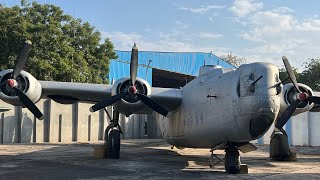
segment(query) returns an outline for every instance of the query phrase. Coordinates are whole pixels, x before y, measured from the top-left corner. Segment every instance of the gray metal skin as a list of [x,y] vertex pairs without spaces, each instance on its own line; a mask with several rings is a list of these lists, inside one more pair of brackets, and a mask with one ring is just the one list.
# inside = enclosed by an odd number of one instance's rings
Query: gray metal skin
[[[292,84],[277,88],[274,85],[280,81],[278,68],[274,65],[267,63],[254,63],[242,65],[237,70],[231,69],[227,70],[214,66],[205,66],[200,69],[200,75],[181,89],[163,88],[158,88],[152,87],[143,79],[137,77],[137,82],[145,86],[144,93],[170,111],[167,118],[157,114],[157,120],[163,136],[167,142],[178,147],[211,148],[223,143],[232,142],[248,142],[262,136],[271,126],[276,117],[289,105],[286,99],[286,92],[292,88]],[[22,71],[20,75],[25,79],[28,86],[24,91],[34,103],[40,99],[55,96],[55,100],[63,103],[65,97],[69,97],[73,98],[73,102],[67,101],[64,103],[85,102],[98,102],[102,100],[118,93],[117,88],[129,80],[129,77],[118,80],[112,85],[62,82],[44,81],[38,81],[29,73]],[[119,112],[128,115],[135,113],[149,113],[153,111],[140,102],[130,103],[123,100],[113,105]],[[9,103],[15,105],[21,105],[19,98],[14,96],[10,97],[0,91],[0,98]],[[306,107],[298,108],[295,113],[296,114],[310,110],[314,104],[308,104]],[[0,82],[5,81],[4,76],[13,70],[0,71]],[[252,88],[252,84],[259,76],[263,76]],[[313,94],[312,90],[307,86],[300,84],[302,86]]]
[[[288,90],[294,88],[292,84],[286,84],[282,90],[282,84],[279,91],[274,85],[280,82],[278,68],[274,65],[266,63],[253,63],[249,64],[241,65],[238,69],[230,71],[219,68],[212,67],[212,70],[205,68],[205,72],[199,72],[200,76],[192,81],[183,88],[182,102],[179,108],[169,114],[166,118],[160,115],[157,117],[161,130],[163,136],[169,143],[178,147],[207,148],[212,148],[221,144],[230,142],[234,143],[247,142],[257,139],[264,135],[278,116],[290,105],[286,99]],[[310,110],[314,104],[309,104],[304,107],[299,108],[295,111],[294,115]],[[250,92],[250,84],[260,76],[264,76],[255,84],[254,92]],[[309,91],[309,95],[313,95],[311,88],[302,84],[298,85]],[[259,132],[253,133],[254,129],[259,129]]]

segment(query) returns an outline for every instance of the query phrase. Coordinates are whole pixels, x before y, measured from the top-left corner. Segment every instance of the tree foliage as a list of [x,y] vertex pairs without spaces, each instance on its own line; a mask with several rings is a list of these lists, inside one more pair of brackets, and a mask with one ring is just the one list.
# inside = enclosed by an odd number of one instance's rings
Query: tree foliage
[[101,34],[93,27],[88,23],[74,18],[69,15],[64,14],[62,10],[57,6],[46,4],[42,5],[35,2],[31,4],[26,1],[21,1],[21,6],[5,7],[4,5],[0,6],[0,68],[3,69],[13,68],[20,50],[25,40],[27,39],[31,40],[33,44],[28,61],[24,69],[34,75],[37,79],[42,80],[72,81],[76,82],[107,83],[106,77],[109,71],[109,59],[116,58],[113,45],[108,38],[101,42]]
[[[280,68],[279,71],[279,79],[282,81],[284,81],[283,83],[283,84],[290,83],[291,83],[291,80],[286,78],[290,77],[289,76],[285,68],[283,67],[284,68]],[[298,82],[299,82],[300,73],[299,73],[297,68],[292,67],[294,73],[296,77]],[[287,80],[285,81],[283,80]]]
[[238,67],[242,64],[246,62],[246,59],[244,57],[240,57],[232,55],[232,53],[231,53],[227,55],[223,55],[219,57],[221,59],[231,64],[232,65],[236,66],[234,67]]
[[[305,84],[310,87],[315,91],[320,91],[320,60],[319,58],[317,59],[310,59],[306,62],[304,63],[305,65],[305,70],[300,73],[299,74],[297,68],[294,68],[293,66],[293,70],[297,79],[298,82]],[[286,77],[287,79],[288,75],[284,67],[278,70],[280,71],[279,72],[280,80],[283,81]],[[290,79],[284,82],[286,83],[283,84],[290,83],[291,83]]]
[[305,64],[305,68],[307,68],[303,71],[302,72],[299,77],[299,82],[303,83],[307,85],[313,89],[315,91],[320,91],[320,60],[319,58],[317,59],[309,59]]

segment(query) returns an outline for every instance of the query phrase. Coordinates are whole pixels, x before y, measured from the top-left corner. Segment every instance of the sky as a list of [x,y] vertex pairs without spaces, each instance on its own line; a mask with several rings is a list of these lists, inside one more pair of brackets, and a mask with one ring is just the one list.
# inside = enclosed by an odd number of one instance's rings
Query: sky
[[[129,0],[37,0],[38,3],[47,3],[56,5],[62,8],[64,12],[89,23],[102,33],[103,38],[110,38],[117,50],[130,50],[135,41],[140,50],[147,51],[192,52],[211,52],[218,56],[230,54],[245,58],[247,63],[258,62],[269,62],[283,68],[281,57],[287,56],[291,64],[301,72],[304,68],[304,63],[310,58],[319,58],[320,40],[320,18],[319,14],[320,0],[314,0],[303,1],[299,0],[267,0],[263,1],[255,0],[165,0],[158,1],[146,0],[133,1]],[[0,3],[10,6],[20,4],[20,0],[0,0]]]

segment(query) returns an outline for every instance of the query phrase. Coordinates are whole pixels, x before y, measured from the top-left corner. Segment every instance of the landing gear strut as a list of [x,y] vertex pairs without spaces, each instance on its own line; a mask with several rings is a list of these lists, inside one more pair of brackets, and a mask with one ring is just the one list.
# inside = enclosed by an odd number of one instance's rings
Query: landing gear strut
[[240,170],[241,165],[239,152],[238,150],[235,146],[231,145],[229,145],[225,150],[226,154],[225,155],[225,169],[227,173],[233,174],[237,174],[241,171]]
[[122,132],[121,128],[119,124],[119,113],[118,111],[114,111],[112,120],[108,112],[106,111],[108,115],[110,120],[110,124],[109,125],[105,130],[104,144],[105,150],[105,158],[115,159],[119,159],[120,155],[120,134],[122,134]]
[[229,143],[225,149],[226,154],[225,155],[225,167],[226,173],[233,174],[248,174],[248,166],[245,164],[241,164],[239,151],[237,147],[231,143]]
[[289,147],[288,138],[286,131],[283,128],[279,131],[274,131],[271,137],[270,144],[270,158],[276,161],[295,161],[297,160],[296,153],[292,152]]

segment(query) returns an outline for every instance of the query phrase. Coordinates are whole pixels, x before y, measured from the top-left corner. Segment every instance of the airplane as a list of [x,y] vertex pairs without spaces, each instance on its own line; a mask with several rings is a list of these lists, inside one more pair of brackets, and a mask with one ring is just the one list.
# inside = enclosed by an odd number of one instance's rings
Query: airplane
[[146,80],[137,77],[138,59],[138,49],[135,43],[132,49],[130,67],[130,77],[125,77],[116,81],[113,85],[81,83],[46,81],[38,80],[28,72],[22,70],[27,60],[32,42],[27,40],[18,56],[14,69],[8,69],[0,72],[0,99],[10,104],[28,108],[39,120],[43,119],[43,115],[35,104],[42,98],[50,98],[59,103],[68,104],[79,102],[97,103],[90,108],[91,113],[109,106],[114,106],[113,119],[105,131],[105,149],[107,158],[120,159],[120,136],[122,132],[119,123],[119,113],[126,115],[157,112],[157,119],[163,138],[170,144],[180,148],[186,147],[193,148],[208,148],[212,150],[225,149],[225,169],[227,173],[236,174],[240,173],[242,167],[239,151],[245,153],[257,149],[250,141],[255,140],[263,136],[275,122],[274,132],[271,138],[270,156],[276,160],[289,160],[293,155],[288,146],[288,140],[283,127],[291,116],[311,110],[315,104],[320,104],[320,97],[315,96],[311,88],[304,84],[298,83],[287,58],[282,58],[292,83],[283,85],[279,78],[279,71],[276,65],[260,62],[242,65],[235,69],[226,69],[213,65],[205,65],[199,69],[199,76],[180,89],[151,87]]

